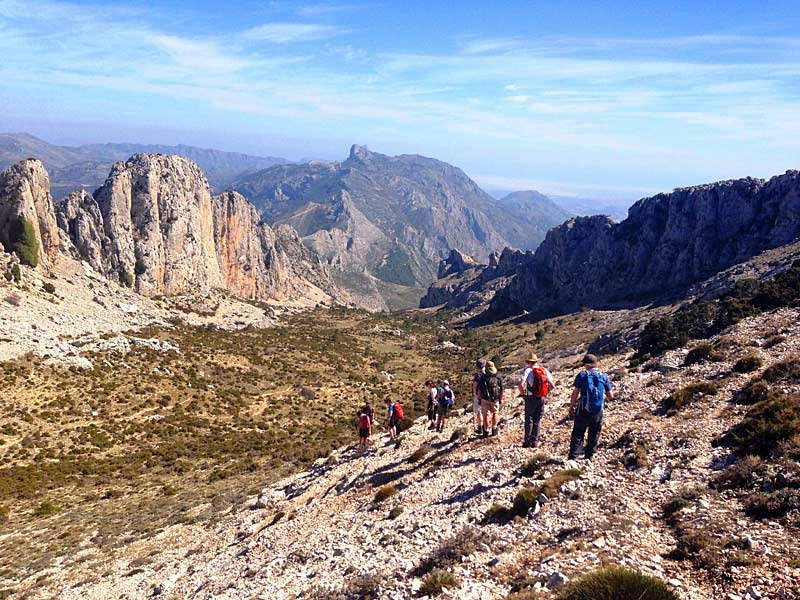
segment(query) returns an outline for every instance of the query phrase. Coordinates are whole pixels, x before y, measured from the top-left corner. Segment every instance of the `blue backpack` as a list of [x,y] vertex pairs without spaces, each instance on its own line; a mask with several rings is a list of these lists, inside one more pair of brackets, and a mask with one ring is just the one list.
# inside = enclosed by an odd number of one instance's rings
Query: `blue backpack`
[[604,377],[597,369],[592,369],[587,371],[585,396],[583,404],[583,408],[590,413],[595,414],[602,412],[604,405],[604,401],[606,388],[605,384]]

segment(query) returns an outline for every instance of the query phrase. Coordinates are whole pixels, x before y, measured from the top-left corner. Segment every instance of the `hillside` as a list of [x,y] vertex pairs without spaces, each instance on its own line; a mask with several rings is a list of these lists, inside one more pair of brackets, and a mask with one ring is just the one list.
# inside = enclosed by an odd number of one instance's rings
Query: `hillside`
[[[767,180],[747,178],[680,189],[641,200],[630,208],[628,218],[618,224],[603,216],[574,218],[551,230],[535,252],[527,255],[504,254],[515,272],[492,295],[489,305],[480,318],[486,321],[525,314],[532,319],[575,311],[582,307],[605,308],[642,306],[652,302],[663,303],[682,298],[691,286],[725,269],[767,250],[791,243],[800,236],[800,171],[790,171]],[[435,284],[426,304],[446,302],[452,307],[462,304],[447,293],[447,289],[460,290],[459,284]],[[479,289],[483,279],[494,282],[491,265],[478,281]],[[504,274],[510,270],[502,261],[494,268]]]
[[63,146],[51,144],[28,134],[0,133],[0,171],[22,160],[33,157],[41,159],[50,175],[53,195],[58,201],[72,192],[84,189],[90,193],[101,186],[114,163],[138,153],[177,155],[193,160],[203,169],[213,190],[218,192],[228,188],[234,179],[244,174],[288,162],[285,158],[259,157],[238,153],[180,145],[175,146],[125,143],[90,144],[78,146]]
[[[561,222],[565,215],[554,205],[538,200],[534,203],[498,202],[482,190],[459,169],[441,161],[416,155],[387,156],[354,145],[347,160],[339,163],[311,163],[304,165],[283,165],[241,178],[233,187],[256,204],[269,223],[287,223],[296,228],[307,244],[325,258],[332,267],[340,272],[339,281],[352,291],[356,290],[392,307],[416,305],[425,287],[435,280],[438,262],[454,248],[481,260],[509,245],[535,249],[549,228]],[[398,303],[397,293],[386,289],[387,285],[405,287],[412,305]],[[522,207],[529,207],[535,214],[530,214]]]
[[[520,449],[521,405],[509,389],[500,437],[483,440],[470,435],[471,415],[457,411],[443,436],[428,431],[420,419],[405,434],[398,450],[379,437],[373,450],[361,457],[351,445],[336,450],[307,468],[246,497],[237,479],[224,488],[240,497],[229,513],[211,517],[220,505],[212,499],[185,501],[182,522],[163,525],[155,539],[132,531],[125,546],[105,545],[66,525],[80,513],[77,507],[37,518],[38,527],[71,532],[65,538],[82,547],[73,564],[43,571],[21,570],[18,584],[34,598],[58,594],[64,598],[150,597],[241,598],[269,595],[278,597],[353,598],[369,593],[381,598],[424,596],[434,567],[448,572],[450,587],[440,597],[472,599],[505,597],[515,590],[531,597],[552,598],[552,591],[604,564],[626,565],[659,578],[686,600],[796,598],[798,593],[798,506],[766,508],[771,488],[736,486],[751,461],[721,439],[759,413],[757,407],[734,400],[749,382],[769,379],[792,407],[796,393],[796,371],[774,378],[779,365],[796,364],[800,350],[799,309],[785,308],[750,318],[708,341],[717,351],[715,358],[688,362],[691,345],[668,352],[648,369],[628,369],[629,351],[603,357],[603,367],[611,373],[620,396],[608,406],[600,450],[593,461],[564,462],[569,425],[563,418],[578,357],[595,334],[647,316],[640,312],[591,312],[538,324],[574,341],[546,337],[540,349],[559,386],[547,406],[542,447],[538,450]],[[764,457],[752,474],[783,472],[783,486],[796,484],[797,464],[775,455]],[[505,343],[532,337],[534,324],[494,329],[490,338]],[[714,392],[688,394],[688,402],[669,412],[664,407],[675,392],[701,382]],[[754,353],[762,360],[758,366],[739,369],[739,360]],[[514,504],[521,512],[509,521],[503,516]],[[111,496],[106,503],[120,506],[126,496]],[[270,475],[256,473],[249,488]],[[14,537],[16,545],[29,530],[21,529]],[[500,349],[492,344],[485,349],[490,355]]]

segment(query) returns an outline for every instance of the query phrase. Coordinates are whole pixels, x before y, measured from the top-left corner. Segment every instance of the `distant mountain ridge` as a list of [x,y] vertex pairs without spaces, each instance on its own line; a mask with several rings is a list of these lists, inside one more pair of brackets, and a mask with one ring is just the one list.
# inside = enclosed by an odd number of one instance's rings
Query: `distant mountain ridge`
[[203,169],[213,191],[221,191],[229,186],[234,179],[244,174],[290,161],[276,157],[263,157],[184,145],[177,146],[127,143],[109,143],[74,146],[63,146],[51,144],[29,134],[0,133],[0,171],[26,158],[37,158],[42,161],[50,176],[52,195],[58,200],[74,191],[82,189],[92,192],[103,184],[114,163],[126,160],[134,154],[140,153],[176,155],[191,159]]
[[[269,223],[287,223],[296,228],[307,244],[318,252],[340,275],[345,284],[392,306],[415,296],[414,305],[427,286],[436,279],[438,265],[454,248],[481,261],[508,246],[536,248],[548,229],[565,220],[566,213],[542,197],[520,196],[502,203],[485,192],[460,169],[441,161],[417,155],[387,156],[354,144],[347,159],[341,162],[316,162],[300,165],[281,165],[240,178],[233,187],[252,201]],[[406,293],[406,298],[396,298],[397,293]]]
[[618,224],[605,216],[576,217],[551,230],[544,241],[534,253],[505,252],[494,265],[468,270],[462,278],[450,276],[433,285],[423,302],[424,306],[446,303],[452,307],[476,307],[480,299],[491,301],[480,319],[491,320],[526,313],[535,318],[567,313],[586,307],[597,309],[634,306],[671,300],[680,296],[691,286],[733,265],[743,262],[764,251],[791,243],[800,236],[800,171],[790,171],[767,180],[747,178],[684,188],[640,200],[630,208],[628,218]]

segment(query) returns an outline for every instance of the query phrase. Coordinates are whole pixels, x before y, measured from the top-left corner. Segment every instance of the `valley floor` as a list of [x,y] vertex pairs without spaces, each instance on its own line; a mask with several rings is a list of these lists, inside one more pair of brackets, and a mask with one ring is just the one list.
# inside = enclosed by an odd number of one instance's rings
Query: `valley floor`
[[[741,501],[731,492],[716,492],[707,485],[731,458],[727,449],[712,447],[712,441],[741,419],[747,408],[728,402],[752,375],[733,373],[732,364],[747,348],[756,348],[767,365],[800,353],[800,309],[783,309],[745,320],[725,334],[730,352],[718,361],[682,367],[686,349],[666,353],[656,371],[628,371],[626,354],[606,358],[602,366],[614,376],[619,398],[608,406],[601,447],[593,461],[565,462],[570,423],[564,419],[577,362],[567,360],[554,372],[558,385],[546,411],[540,450],[521,449],[521,401],[508,391],[500,436],[486,440],[474,437],[471,413],[455,413],[444,435],[429,431],[422,417],[403,435],[400,449],[387,444],[386,436],[375,436],[376,448],[362,457],[352,445],[335,451],[304,471],[278,481],[218,522],[171,525],[154,537],[129,543],[101,567],[102,551],[88,544],[78,552],[78,562],[67,571],[52,568],[20,583],[29,598],[230,598],[329,598],[376,591],[379,598],[401,599],[423,594],[427,558],[459,580],[455,588],[443,592],[442,598],[502,598],[514,589],[547,592],[558,584],[606,563],[626,565],[663,578],[686,600],[798,598],[800,530],[795,519],[756,520],[744,515]],[[492,505],[510,506],[519,489],[538,487],[564,469],[579,469],[580,474],[530,513],[505,524],[485,522]],[[677,494],[690,489],[697,491],[680,511],[683,524],[705,532],[704,561],[670,559],[679,535],[664,516],[664,505]],[[672,391],[698,381],[714,381],[720,392],[714,396],[700,396],[672,417],[659,414],[659,403]],[[762,341],[778,332],[783,340],[767,349]],[[520,469],[534,457],[538,461],[525,476]],[[634,452],[638,456],[629,469],[622,464]],[[385,487],[386,499],[376,503],[376,492]]]

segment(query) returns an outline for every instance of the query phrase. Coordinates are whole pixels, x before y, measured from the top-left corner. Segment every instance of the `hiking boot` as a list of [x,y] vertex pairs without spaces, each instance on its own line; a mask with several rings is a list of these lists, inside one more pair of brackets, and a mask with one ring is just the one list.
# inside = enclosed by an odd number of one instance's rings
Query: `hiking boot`
[[482,433],[482,427],[477,425],[475,433],[478,435],[481,435]]
[[491,433],[492,437],[494,437],[498,435],[498,431],[497,428],[493,428]]
[[485,439],[489,437],[488,429],[487,428],[483,428],[482,435],[483,438]]

